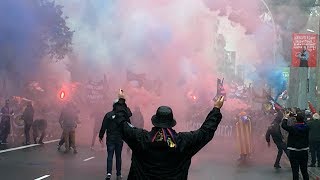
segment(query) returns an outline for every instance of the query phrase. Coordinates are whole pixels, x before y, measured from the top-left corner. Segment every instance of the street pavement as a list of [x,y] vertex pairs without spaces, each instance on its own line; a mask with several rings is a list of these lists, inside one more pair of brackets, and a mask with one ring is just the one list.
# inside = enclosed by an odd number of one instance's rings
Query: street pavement
[[[57,142],[50,142],[44,145],[39,145],[23,149],[19,149],[6,152],[0,150],[0,180],[39,180],[43,179],[62,180],[102,180],[105,178],[106,161],[106,151],[100,149],[96,145],[97,151],[90,150],[89,146],[84,144],[78,147],[79,154],[67,154],[57,151]],[[291,172],[289,166],[284,164],[282,169],[277,171],[273,169],[273,162],[276,154],[274,150],[267,149],[252,157],[249,164],[240,167],[236,161],[237,155],[232,148],[225,148],[214,142],[207,147],[194,157],[189,173],[189,180],[245,180],[249,179],[270,180],[286,180],[291,179]],[[130,154],[128,154],[124,145],[123,156],[123,174],[125,180],[128,173],[130,164]]]

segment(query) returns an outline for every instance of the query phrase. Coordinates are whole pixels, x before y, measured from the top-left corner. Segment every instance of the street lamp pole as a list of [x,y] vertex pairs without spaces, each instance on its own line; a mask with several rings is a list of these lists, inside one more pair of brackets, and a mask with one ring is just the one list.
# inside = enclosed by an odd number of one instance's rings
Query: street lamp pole
[[269,7],[265,1],[266,0],[261,0],[261,1],[267,9],[271,16],[272,23],[273,27],[274,35],[273,50],[273,64],[277,63],[276,62],[276,46],[277,38],[276,25],[271,11]]

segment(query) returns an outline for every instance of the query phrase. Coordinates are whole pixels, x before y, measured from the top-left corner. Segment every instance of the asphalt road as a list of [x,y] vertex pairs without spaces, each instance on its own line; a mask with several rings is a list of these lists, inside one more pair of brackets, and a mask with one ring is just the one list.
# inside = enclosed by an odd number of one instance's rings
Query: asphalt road
[[[106,162],[106,154],[104,150],[91,151],[87,145],[81,145],[78,147],[79,153],[75,155],[71,153],[67,155],[56,150],[57,141],[40,146],[35,146],[23,149],[14,150],[7,152],[0,151],[0,180],[38,180],[42,179],[63,180],[103,180],[105,176]],[[284,164],[282,169],[277,171],[272,168],[275,152],[269,149],[255,156],[247,166],[239,166],[236,161],[237,155],[234,151],[229,149],[229,151],[214,144],[210,147],[206,148],[193,158],[193,162],[189,174],[189,179],[194,180],[245,180],[249,179],[270,180],[286,180],[291,179],[291,172],[289,166]],[[130,154],[127,154],[126,149],[123,150],[123,174],[125,180],[129,169],[130,163]]]

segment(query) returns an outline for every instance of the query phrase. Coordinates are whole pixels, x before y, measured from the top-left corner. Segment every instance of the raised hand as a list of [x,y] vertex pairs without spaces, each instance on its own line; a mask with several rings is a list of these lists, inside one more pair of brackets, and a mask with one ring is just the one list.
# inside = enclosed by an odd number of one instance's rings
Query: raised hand
[[121,89],[119,89],[118,97],[119,99],[122,98],[124,99],[125,98],[124,91]]
[[221,96],[215,101],[214,106],[215,107],[220,109],[223,105],[224,103],[224,96]]

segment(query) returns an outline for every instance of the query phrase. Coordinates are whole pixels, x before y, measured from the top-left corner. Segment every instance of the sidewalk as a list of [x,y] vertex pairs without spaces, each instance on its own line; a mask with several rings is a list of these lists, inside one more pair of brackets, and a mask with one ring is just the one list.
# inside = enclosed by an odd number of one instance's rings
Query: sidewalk
[[[320,180],[320,167],[308,167],[308,169],[310,180]],[[285,160],[284,158],[286,165],[287,163],[290,167],[290,163],[289,160],[285,155]],[[308,165],[310,164],[311,159],[310,154],[308,160],[309,160]],[[301,175],[301,171],[300,174],[300,179],[303,179]]]
[[311,180],[320,180],[320,168],[316,167],[312,168],[308,168],[309,174]]
[[[320,167],[308,167],[308,169],[309,175],[311,180],[320,180]],[[311,159],[311,157],[309,153],[309,159],[308,157],[309,161],[308,165],[309,163],[310,165]]]

